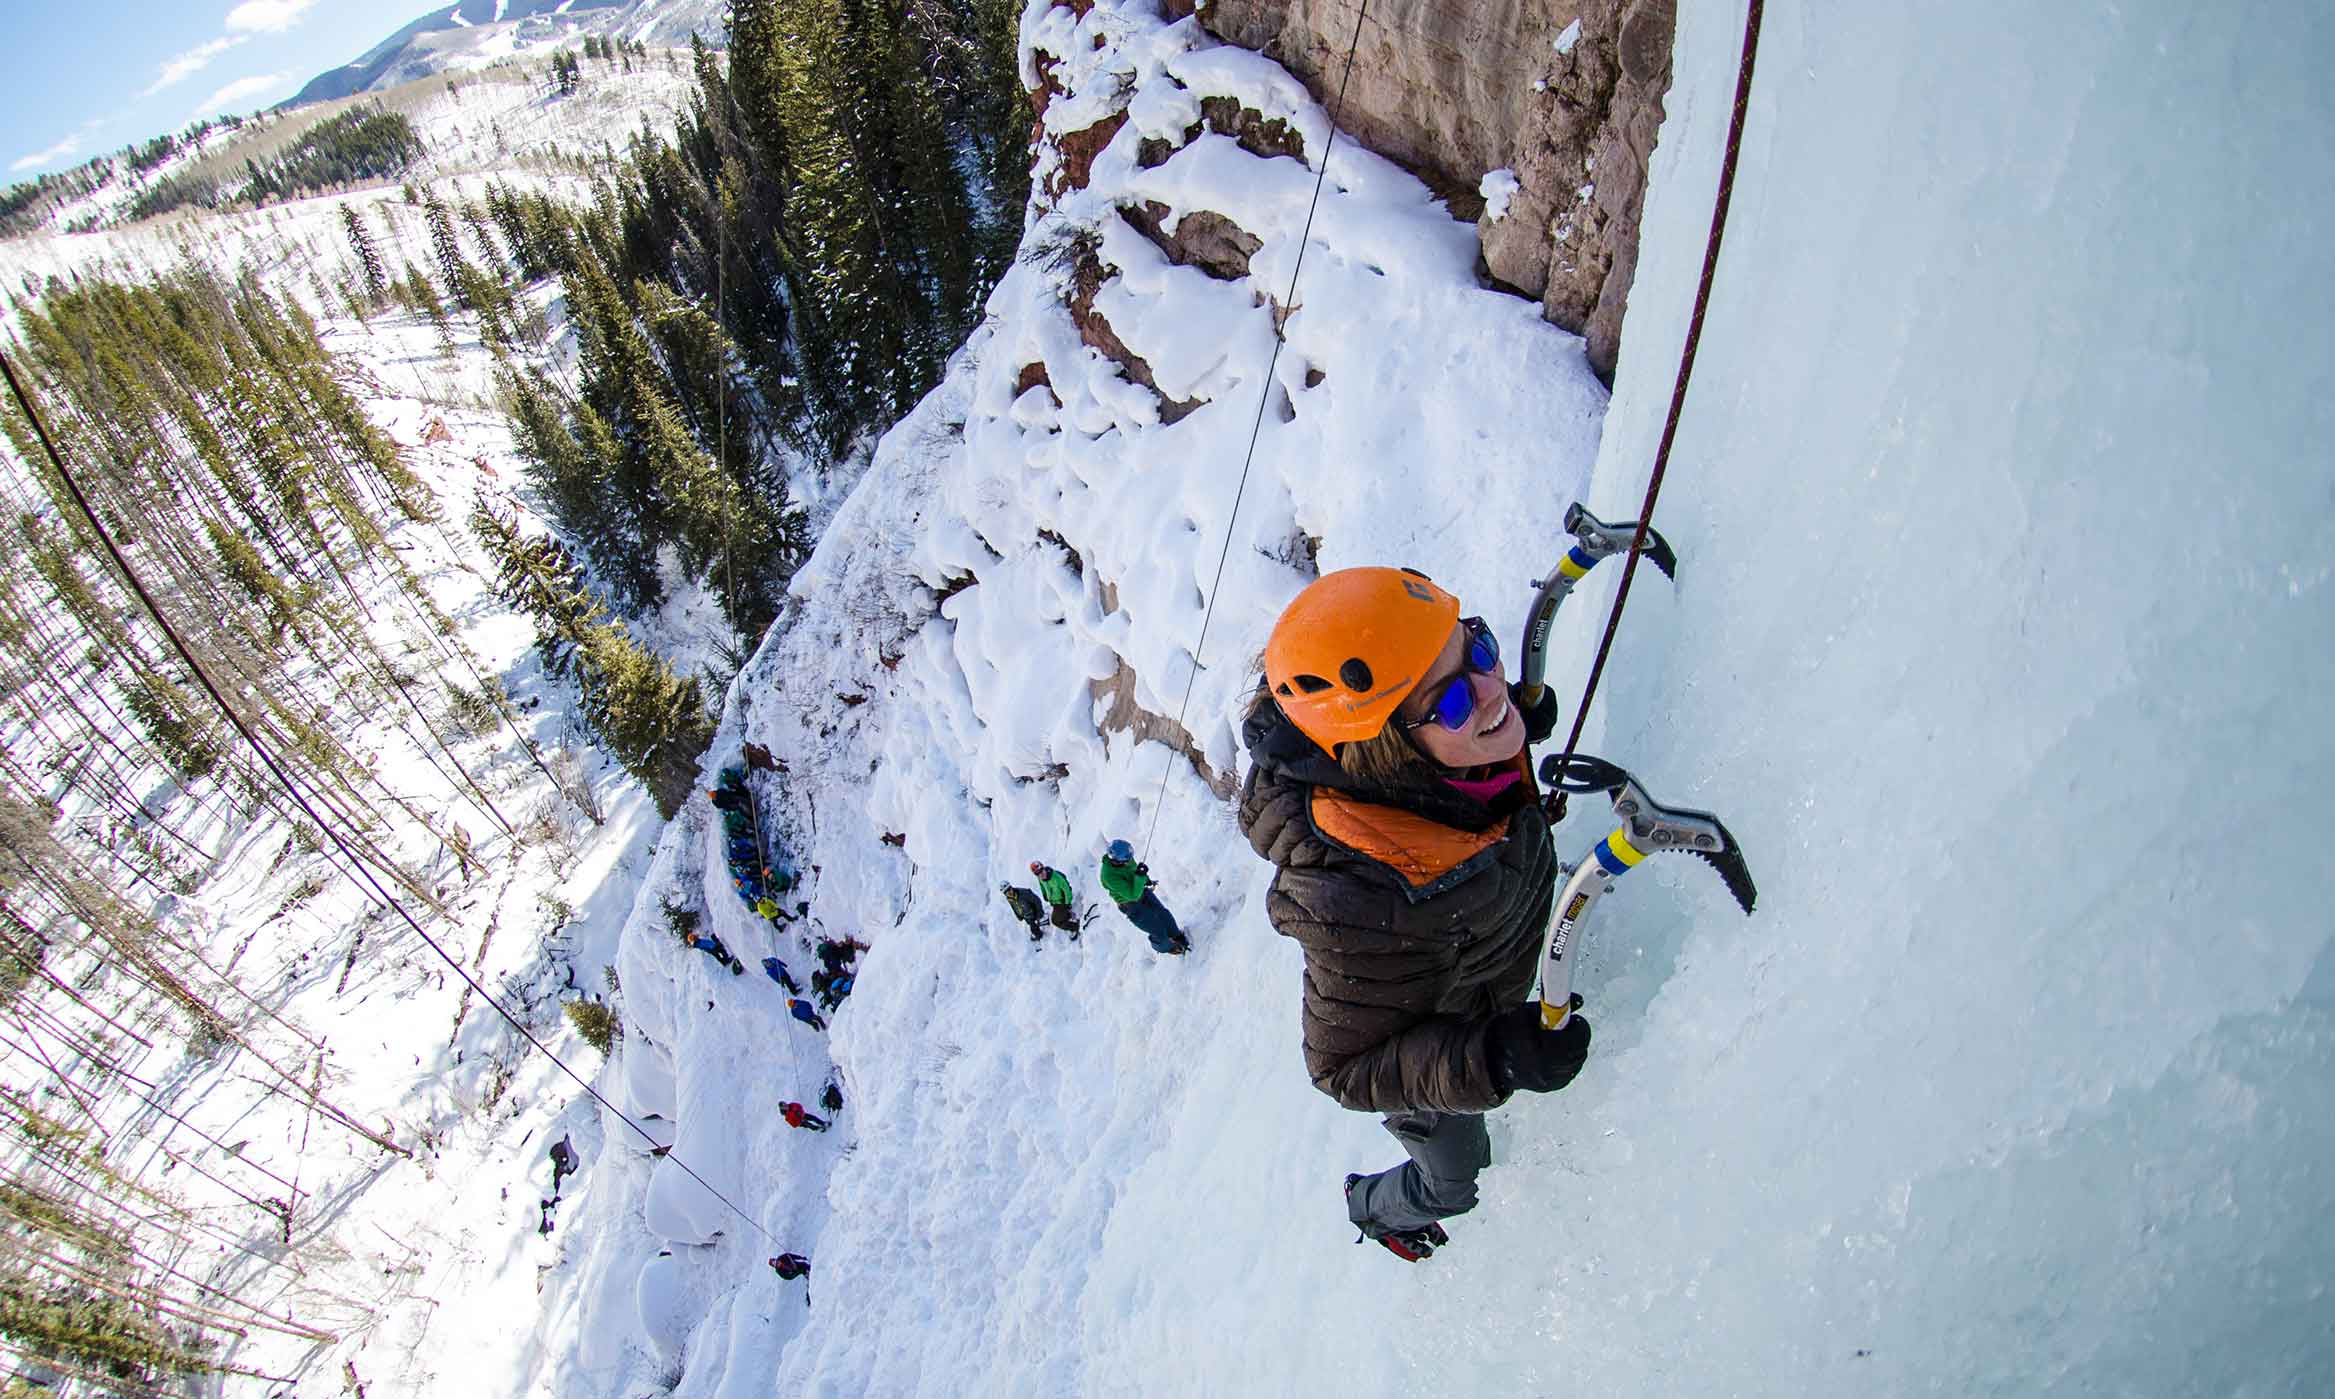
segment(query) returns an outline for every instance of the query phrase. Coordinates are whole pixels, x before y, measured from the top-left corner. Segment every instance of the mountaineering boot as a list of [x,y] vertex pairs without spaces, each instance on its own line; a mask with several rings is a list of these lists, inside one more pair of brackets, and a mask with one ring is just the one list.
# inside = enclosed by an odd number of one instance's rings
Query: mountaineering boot
[[1409,1262],[1419,1262],[1432,1257],[1438,1248],[1448,1245],[1449,1239],[1445,1230],[1437,1223],[1430,1223],[1422,1228],[1388,1233],[1378,1237],[1378,1241],[1397,1257]]
[[[1432,1221],[1418,1228],[1372,1234],[1367,1227],[1358,1226],[1357,1244],[1372,1238],[1405,1262],[1419,1262],[1431,1257],[1437,1249],[1449,1245],[1449,1236],[1439,1223]],[[1350,1173],[1345,1177],[1344,1190],[1350,1199],[1354,1184],[1364,1178],[1358,1173]]]

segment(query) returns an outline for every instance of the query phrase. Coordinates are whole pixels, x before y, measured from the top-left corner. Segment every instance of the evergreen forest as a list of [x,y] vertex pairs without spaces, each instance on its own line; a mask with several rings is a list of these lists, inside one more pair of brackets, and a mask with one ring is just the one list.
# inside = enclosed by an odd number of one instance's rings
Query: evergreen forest
[[[237,181],[223,181],[218,175],[196,171],[166,177],[145,189],[130,205],[131,218],[149,218],[190,206],[216,210],[229,206],[256,207],[361,183],[399,178],[423,153],[423,142],[407,116],[364,104],[321,122],[304,133],[284,151],[266,159],[246,159]],[[176,151],[163,149],[148,162],[155,165]]]
[[789,462],[833,463],[901,415],[932,387],[1018,241],[1027,189],[1027,108],[1013,68],[1014,5],[1003,0],[857,5],[828,0],[747,0],[732,7],[727,55],[697,46],[691,107],[671,134],[642,130],[587,207],[567,207],[500,185],[483,202],[522,281],[557,277],[583,353],[574,384],[514,365],[503,380],[508,411],[531,472],[618,612],[637,612],[663,601],[660,549],[671,543],[684,577],[713,591],[742,641],[760,635],[810,543],[786,482]]

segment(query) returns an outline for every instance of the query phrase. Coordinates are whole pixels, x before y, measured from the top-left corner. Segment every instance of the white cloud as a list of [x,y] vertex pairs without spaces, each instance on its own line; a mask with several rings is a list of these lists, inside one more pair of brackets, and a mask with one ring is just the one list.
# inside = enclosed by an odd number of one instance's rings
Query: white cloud
[[253,100],[280,89],[290,81],[292,76],[288,71],[239,79],[219,89],[196,111],[196,117],[239,111],[252,105]]
[[116,112],[110,117],[102,116],[89,119],[73,132],[46,149],[31,153],[13,162],[9,168],[12,173],[21,173],[40,166],[60,162],[82,150],[93,136],[112,119],[118,121],[123,114]]
[[55,163],[78,152],[83,146],[83,134],[77,133],[62,139],[49,148],[29,154],[14,161],[10,167],[11,173],[20,173]]
[[150,97],[178,83],[207,66],[217,57],[244,42],[246,36],[230,35],[209,41],[170,59],[162,66],[155,81],[141,93],[141,97]]
[[314,6],[317,0],[245,0],[230,11],[225,20],[226,27],[232,31],[255,32],[280,32],[298,24],[306,12]]

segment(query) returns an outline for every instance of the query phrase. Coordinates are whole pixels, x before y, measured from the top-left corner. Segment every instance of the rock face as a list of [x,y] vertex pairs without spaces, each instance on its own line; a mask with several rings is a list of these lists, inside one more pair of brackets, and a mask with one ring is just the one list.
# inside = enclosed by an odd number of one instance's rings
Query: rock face
[[[1486,269],[1495,280],[1540,301],[1548,320],[1587,336],[1592,365],[1610,383],[1636,254],[1646,172],[1669,82],[1676,0],[1372,0],[1346,92],[1340,126],[1371,149],[1414,170],[1462,216],[1478,216]],[[1317,100],[1336,110],[1360,0],[1208,0],[1198,20],[1217,36],[1275,59],[1304,81]],[[1500,216],[1492,217],[1477,189],[1487,171],[1511,168],[1520,182]],[[1193,0],[1168,0],[1169,13],[1194,13]]]

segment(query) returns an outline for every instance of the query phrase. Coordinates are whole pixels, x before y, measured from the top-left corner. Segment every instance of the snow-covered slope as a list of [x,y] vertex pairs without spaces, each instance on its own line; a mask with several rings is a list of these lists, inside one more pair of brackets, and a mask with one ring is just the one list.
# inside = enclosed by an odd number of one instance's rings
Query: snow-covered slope
[[590,34],[661,46],[686,46],[694,33],[716,47],[726,40],[722,0],[463,0],[417,19],[348,64],[318,75],[283,105],[292,108],[381,89],[448,71],[467,71],[523,51],[576,44]]
[[[153,1052],[121,1055],[177,1123],[159,1121],[125,1094],[110,1164],[198,1217],[193,1246],[168,1260],[246,1304],[282,1311],[337,1338],[322,1346],[262,1333],[221,1356],[232,1365],[300,1378],[296,1388],[227,1380],[227,1394],[338,1392],[349,1377],[374,1394],[516,1393],[541,1357],[522,1324],[565,1240],[536,1234],[552,1184],[544,1150],[567,1131],[598,1155],[597,1121],[556,1066],[533,1054],[426,949],[322,857],[289,845],[282,825],[264,820],[221,830],[185,801],[170,809],[171,827],[220,855],[196,887],[153,910],[261,1001],[229,1000],[256,1052],[316,1078],[326,1100],[415,1153],[398,1159],[308,1110],[237,1051],[182,1055],[178,1036],[155,1034]],[[434,935],[575,1065],[591,1073],[596,1058],[560,1017],[560,998],[599,993],[661,828],[648,798],[585,740],[566,684],[547,675],[532,650],[533,625],[497,600],[461,525],[476,496],[526,514],[521,470],[494,398],[495,357],[461,318],[448,338],[408,312],[348,320],[337,293],[350,256],[340,210],[354,207],[392,269],[431,258],[422,212],[391,187],[251,211],[0,243],[0,279],[14,287],[77,274],[147,279],[192,258],[298,298],[319,316],[367,411],[436,492],[442,518],[393,531],[394,556],[423,580],[481,670],[504,684],[547,763],[598,794],[602,824],[559,795],[503,727],[440,730],[518,833],[509,836],[427,757],[426,737],[395,713],[350,718],[349,746],[374,759],[390,788],[469,834],[476,861],[467,864],[406,821],[385,838],[400,860],[443,894],[453,916],[428,921]],[[583,197],[588,178],[547,161],[509,168],[520,155],[590,156],[610,134],[669,122],[689,80],[657,60],[562,99],[493,78],[418,97],[412,109],[435,154],[418,179],[447,198],[474,196],[488,177]],[[439,683],[474,689],[480,677],[421,644],[418,626],[378,572],[360,576],[381,651],[418,675],[433,713]],[[705,599],[688,593],[636,631],[691,669],[728,633]],[[0,1072],[18,1090],[52,1093],[50,1068],[10,1053]],[[241,1196],[293,1198],[292,1238]],[[554,1222],[564,1225],[587,1182],[571,1180]],[[529,293],[559,327],[556,284]]]
[[[1734,77],[1739,16],[1687,7],[1620,380],[1609,408],[1572,339],[1473,281],[1473,238],[1398,169],[1338,146],[1278,365],[1266,370],[1315,168],[1187,129],[1207,95],[1286,119],[1317,153],[1326,117],[1279,71],[1135,0],[1099,0],[1027,21],[1062,190],[942,388],[888,437],[733,696],[716,761],[750,737],[791,765],[768,785],[821,930],[875,944],[828,1036],[791,1023],[767,981],[723,976],[664,934],[658,898],[701,899],[742,956],[802,946],[746,922],[695,811],[669,833],[618,962],[634,1038],[609,1077],[751,1221],[651,1157],[605,1151],[564,1264],[549,1275],[542,1393],[1087,1394],[2321,1392],[2335,1377],[2327,1320],[2335,974],[2316,894],[2335,747],[2318,715],[2331,673],[2328,291],[2308,244],[2330,164],[2325,19],[2263,10],[2245,33],[2204,12],[2152,4],[2081,17],[2003,2],[1880,15],[1771,4],[1733,226],[1660,521],[1685,560],[1676,587],[1643,574],[1586,741],[1673,800],[1719,808],[1751,851],[1764,902],[1746,922],[1699,865],[1649,866],[1602,906],[1579,973],[1599,1042],[1576,1086],[1493,1114],[1494,1167],[1453,1248],[1417,1270],[1350,1243],[1337,1182],[1398,1159],[1383,1131],[1311,1090],[1296,1055],[1298,954],[1261,917],[1265,875],[1194,768],[1162,745],[1100,734],[1092,680],[1131,666],[1141,708],[1185,721],[1214,772],[1237,765],[1231,722],[1272,616],[1317,563],[1411,562],[1512,631],[1574,495],[1610,519],[1635,512],[1684,333]],[[1094,902],[1093,857],[1113,835],[1137,840],[1196,942],[1191,959],[1159,960],[1106,908],[1080,942],[1030,945],[994,893],[1032,857],[1066,867]],[[1174,265],[1113,206],[1220,214],[1258,241],[1244,277]],[[1555,670],[1568,705],[1615,580],[1593,576],[1561,623]],[[815,1092],[832,1057],[851,1102],[825,1138],[777,1127],[774,1102]],[[813,1303],[762,1265],[782,1248],[814,1255]],[[1605,823],[1581,807],[1559,839],[1585,849]],[[1261,401],[1255,470],[1232,508]]]
[[[106,1087],[97,1110],[110,1119],[102,1160],[171,1226],[140,1241],[187,1282],[324,1334],[320,1344],[258,1329],[215,1357],[244,1371],[298,1377],[297,1387],[232,1378],[212,1392],[248,1396],[340,1391],[344,1378],[411,1393],[511,1393],[530,1361],[507,1319],[532,1309],[540,1270],[557,1261],[556,1242],[536,1235],[552,1185],[544,1151],[570,1128],[589,1138],[598,1121],[576,1107],[574,1083],[526,1044],[331,858],[304,846],[275,818],[209,819],[238,802],[173,803],[169,828],[214,856],[183,889],[136,905],[201,952],[180,970],[198,988],[236,984],[237,993],[210,992],[239,1029],[234,1045],[198,1044],[174,1018],[141,1021],[146,1037],[110,1044],[108,1055],[139,1087],[117,1087],[66,1053],[35,1060],[25,1046],[56,1045],[80,1001],[47,996],[41,1033],[21,1027],[0,1059],[0,1077],[24,1103],[58,1095],[58,1064]],[[343,719],[342,737],[406,803],[468,839],[463,856],[406,819],[378,835],[384,847],[449,907],[425,926],[495,997],[588,1073],[595,1057],[561,1019],[560,999],[596,992],[660,829],[652,802],[615,764],[578,741],[565,687],[532,652],[533,626],[495,600],[456,524],[477,491],[508,507],[498,477],[473,465],[474,450],[506,455],[499,420],[447,409],[454,375],[433,365],[430,401],[391,388],[365,397],[366,413],[404,446],[403,460],[433,487],[448,519],[396,526],[387,542],[448,618],[465,656],[459,665],[422,639],[422,619],[378,567],[355,575],[381,653],[417,677],[451,752],[479,786],[456,786],[425,732],[399,710]],[[591,790],[601,820],[560,794],[500,722],[454,728],[433,693],[439,684],[476,688],[482,673],[504,685],[524,731],[572,790]],[[56,956],[50,964],[101,1005],[139,1001],[130,967]],[[372,354],[428,358],[436,337],[426,324],[379,327],[363,341]],[[115,828],[69,781],[60,830]],[[490,358],[472,346],[467,389],[489,378]],[[450,422],[453,442],[424,443],[430,422]],[[24,1170],[22,1144],[11,1142],[9,1170]],[[312,1112],[297,1090],[318,1094],[329,1110]],[[395,1142],[393,1156],[360,1131]]]
[[[0,272],[10,283],[94,266],[141,279],[172,265],[192,251],[230,268],[248,265],[273,275],[298,274],[292,288],[319,311],[331,313],[338,296],[317,296],[310,273],[338,284],[351,260],[338,209],[352,203],[362,214],[405,226],[383,252],[394,268],[408,255],[427,266],[428,246],[419,209],[402,200],[405,184],[432,189],[451,200],[476,199],[490,181],[588,198],[591,175],[578,169],[644,126],[669,132],[695,89],[685,53],[657,52],[629,73],[593,71],[575,93],[562,97],[552,89],[540,59],[493,68],[459,84],[418,83],[379,95],[378,101],[411,119],[425,146],[425,155],[397,184],[362,187],[347,193],[216,215],[197,210],[119,226],[140,190],[199,161],[232,183],[255,135],[214,134],[197,156],[176,158],[138,186],[118,181],[62,209],[53,221],[57,228],[89,225],[93,231],[0,239]],[[280,119],[304,125],[348,108],[346,103]],[[285,129],[260,139],[282,140]]]

